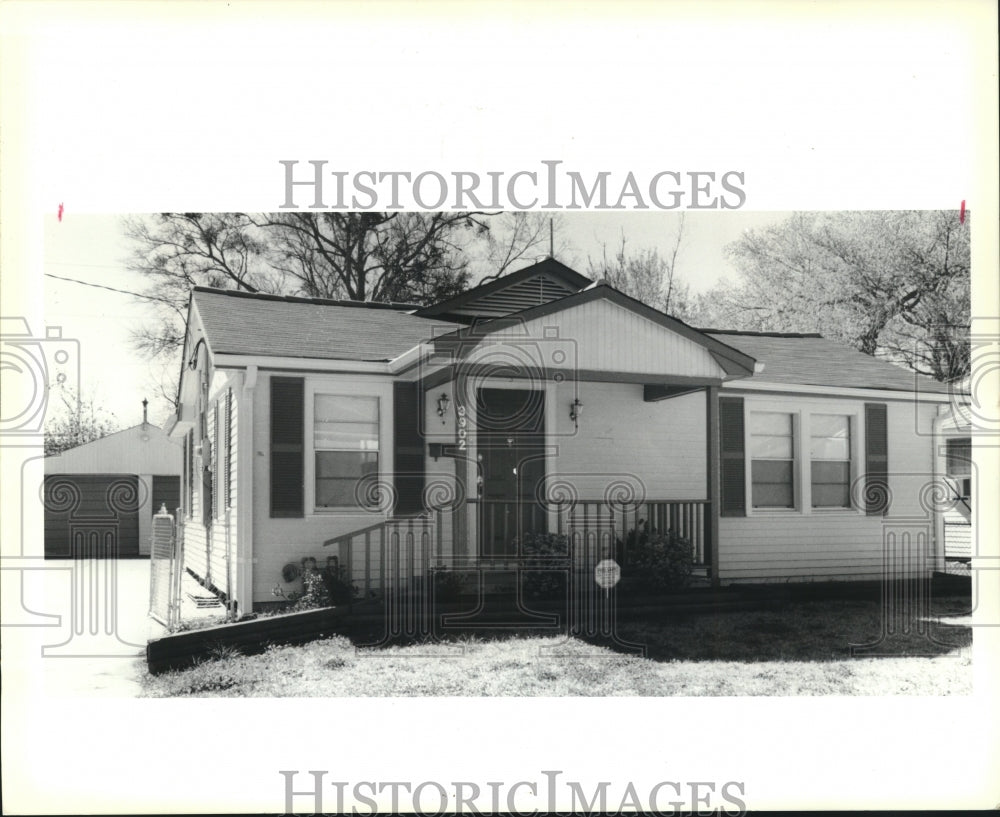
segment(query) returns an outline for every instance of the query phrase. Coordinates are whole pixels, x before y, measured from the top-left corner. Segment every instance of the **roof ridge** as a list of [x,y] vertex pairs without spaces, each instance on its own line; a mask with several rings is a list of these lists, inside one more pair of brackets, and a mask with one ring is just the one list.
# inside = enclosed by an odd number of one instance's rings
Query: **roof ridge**
[[384,309],[396,311],[415,310],[421,309],[421,305],[392,302],[361,301],[346,299],[336,299],[283,295],[201,286],[194,286],[192,291],[242,298],[282,302],[375,309]]
[[71,451],[100,442],[109,438],[115,436],[144,427],[155,429],[157,431],[163,431],[162,427],[150,422],[141,422],[136,424],[109,432],[100,437],[95,438],[60,451],[53,454],[45,455],[45,459],[61,456],[64,453]]

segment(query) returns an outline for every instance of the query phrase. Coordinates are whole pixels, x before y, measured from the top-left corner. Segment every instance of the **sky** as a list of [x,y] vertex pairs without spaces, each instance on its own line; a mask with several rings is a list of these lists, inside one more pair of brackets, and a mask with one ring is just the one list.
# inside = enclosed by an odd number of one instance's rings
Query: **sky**
[[[149,421],[162,425],[172,411],[161,393],[176,388],[176,361],[149,361],[134,351],[130,336],[153,313],[148,305],[125,293],[145,291],[143,277],[125,268],[130,246],[122,235],[120,215],[75,214],[65,210],[60,220],[54,213],[44,219],[45,324],[62,327],[63,337],[78,340],[80,351],[80,377],[83,397],[113,416],[122,428],[142,421],[142,399],[150,400]],[[601,259],[604,243],[613,252],[625,234],[628,252],[657,247],[663,254],[671,249],[679,218],[678,213],[587,213],[561,213],[562,227],[556,242],[566,246],[556,257],[586,275],[589,259]],[[788,213],[766,212],[685,212],[685,239],[678,261],[678,272],[696,292],[704,291],[724,277],[735,278],[736,273],[723,250],[746,230],[761,228],[784,218]]]

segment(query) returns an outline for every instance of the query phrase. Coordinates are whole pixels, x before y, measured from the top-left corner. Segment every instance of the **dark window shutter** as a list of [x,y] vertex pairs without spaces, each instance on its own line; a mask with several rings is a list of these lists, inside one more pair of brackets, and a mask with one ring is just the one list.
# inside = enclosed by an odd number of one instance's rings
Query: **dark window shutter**
[[420,426],[420,401],[424,395],[418,383],[398,382],[394,384],[393,399],[394,435],[394,486],[397,496],[395,515],[412,515],[424,512],[423,497],[425,482],[425,464],[424,441]]
[[744,419],[744,398],[719,398],[720,444],[720,478],[721,516],[746,516],[745,434]]
[[212,467],[212,518],[219,518],[220,500],[222,488],[220,469],[221,455],[219,444],[221,436],[220,431],[220,414],[218,401],[213,408],[213,435],[211,469]]
[[187,444],[186,501],[186,517],[193,518],[194,477],[194,429],[188,431],[186,440]]
[[270,517],[302,517],[304,513],[304,378],[271,377],[270,390]]
[[225,446],[226,450],[225,471],[226,499],[226,507],[232,507],[232,497],[231,484],[233,457],[232,438],[232,413],[233,409],[232,398],[232,389],[227,390],[225,408]]
[[[188,508],[187,492],[190,481],[189,468],[189,448],[188,435],[186,434],[183,440],[183,467],[182,471],[183,487],[183,493],[179,495],[178,499],[179,503],[183,503],[186,516]],[[177,508],[170,508],[172,514]]]
[[867,515],[884,515],[888,509],[890,497],[888,487],[888,451],[887,406],[883,404],[865,403],[865,493],[864,498]]

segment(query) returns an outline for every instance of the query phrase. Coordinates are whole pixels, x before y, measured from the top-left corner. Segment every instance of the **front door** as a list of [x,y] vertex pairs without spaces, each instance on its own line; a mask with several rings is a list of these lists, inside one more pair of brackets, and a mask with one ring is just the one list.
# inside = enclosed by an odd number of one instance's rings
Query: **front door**
[[490,559],[517,556],[518,542],[529,532],[545,532],[547,521],[544,509],[537,500],[536,493],[545,471],[544,392],[537,390],[484,388],[477,392],[477,443],[482,482],[480,509],[480,554]]

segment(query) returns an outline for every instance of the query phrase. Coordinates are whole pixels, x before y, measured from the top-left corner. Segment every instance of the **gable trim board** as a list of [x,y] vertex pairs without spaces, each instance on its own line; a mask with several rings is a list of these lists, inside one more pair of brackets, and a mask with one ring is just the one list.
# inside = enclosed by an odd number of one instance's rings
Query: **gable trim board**
[[425,317],[454,314],[474,316],[475,310],[469,306],[478,301],[519,286],[531,278],[537,276],[563,282],[569,291],[577,291],[592,284],[591,280],[551,257],[473,288],[449,300],[416,310],[414,314]]

